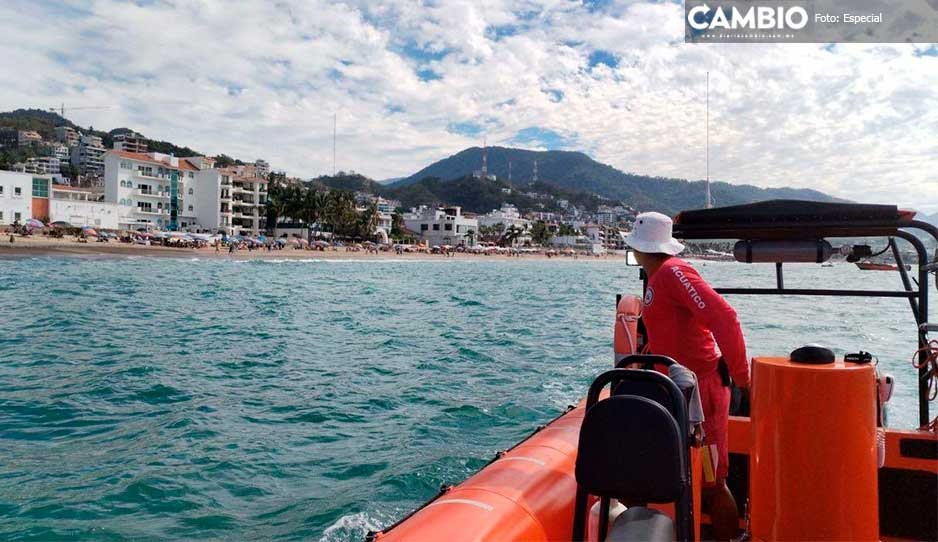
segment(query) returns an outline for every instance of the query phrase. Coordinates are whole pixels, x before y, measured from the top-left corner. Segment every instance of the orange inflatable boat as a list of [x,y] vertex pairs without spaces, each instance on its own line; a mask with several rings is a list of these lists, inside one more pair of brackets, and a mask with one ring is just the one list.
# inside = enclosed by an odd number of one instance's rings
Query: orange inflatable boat
[[[885,238],[888,244],[905,239],[918,255],[917,285],[907,277],[899,249],[894,251],[904,290],[785,289],[782,256],[776,262],[777,288],[717,288],[723,295],[831,295],[906,298],[916,319],[917,359],[920,430],[893,430],[882,426],[891,380],[878,372],[866,353],[837,358],[827,347],[793,345],[790,355],[752,359],[751,411],[729,417],[730,462],[728,484],[741,508],[740,530],[755,540],[938,540],[938,435],[929,416],[929,382],[938,383],[938,350],[927,336],[938,328],[928,322],[929,276],[938,266],[938,255],[930,259],[914,229],[938,241],[938,229],[890,206],[777,201],[742,206],[684,212],[674,221],[677,238],[758,240],[762,261],[772,261],[773,242],[783,243],[777,254],[791,256],[794,250],[813,251],[811,243],[823,238]],[[674,388],[667,378],[652,370],[614,369],[598,375],[585,400],[496,457],[473,477],[441,493],[393,526],[369,534],[367,540],[468,542],[499,541],[549,542],[583,540],[706,540],[710,518],[700,510],[701,456],[683,431],[681,406],[654,390]],[[639,348],[640,298],[624,297],[617,304],[613,343],[617,363],[631,363]],[[633,385],[642,380],[652,387]]]

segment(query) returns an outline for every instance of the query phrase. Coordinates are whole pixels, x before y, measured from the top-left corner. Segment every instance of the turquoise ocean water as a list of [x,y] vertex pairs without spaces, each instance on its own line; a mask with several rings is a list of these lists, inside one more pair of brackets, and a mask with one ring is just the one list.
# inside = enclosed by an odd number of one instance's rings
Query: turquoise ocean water
[[[592,376],[612,365],[611,336],[615,293],[639,292],[638,272],[619,261],[304,261],[200,261],[165,259],[35,258],[0,262],[0,540],[359,540],[367,531],[393,522],[446,484],[459,482],[486,463],[496,450],[509,447],[583,395]],[[879,355],[880,365],[895,374],[899,386],[892,403],[890,425],[912,427],[917,419],[911,356],[915,349],[912,314],[905,300],[813,298],[750,298],[730,297],[741,316],[751,355],[784,354],[804,343],[820,341],[841,350],[869,350]],[[828,269],[806,264],[789,268],[786,286],[898,288],[896,273],[861,272],[847,264]],[[703,275],[719,286],[774,286],[773,267],[698,262]]]

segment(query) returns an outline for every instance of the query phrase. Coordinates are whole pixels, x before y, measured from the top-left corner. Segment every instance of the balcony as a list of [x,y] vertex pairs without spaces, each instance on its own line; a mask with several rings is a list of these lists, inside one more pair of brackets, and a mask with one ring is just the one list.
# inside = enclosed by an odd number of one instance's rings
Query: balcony
[[147,215],[158,216],[162,216],[170,214],[166,210],[162,209],[157,209],[149,208],[151,209],[143,208],[139,208],[139,207],[134,210],[138,213]]
[[135,189],[133,194],[140,196],[148,197],[165,198],[169,198],[169,192],[164,192],[149,190]]

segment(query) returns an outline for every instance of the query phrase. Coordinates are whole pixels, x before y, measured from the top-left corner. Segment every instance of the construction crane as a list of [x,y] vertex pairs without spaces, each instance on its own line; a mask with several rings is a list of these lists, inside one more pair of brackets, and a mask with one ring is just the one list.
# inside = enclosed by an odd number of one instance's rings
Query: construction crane
[[[107,109],[111,108],[108,106],[82,106],[78,107],[70,107],[66,108],[70,111],[79,110]],[[65,118],[66,107],[63,102],[59,108],[52,107],[48,110],[55,113],[58,112],[61,117]]]

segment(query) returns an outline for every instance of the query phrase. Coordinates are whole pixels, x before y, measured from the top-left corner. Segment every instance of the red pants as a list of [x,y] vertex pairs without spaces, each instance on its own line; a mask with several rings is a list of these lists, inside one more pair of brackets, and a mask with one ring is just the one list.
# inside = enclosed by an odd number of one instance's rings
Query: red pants
[[723,386],[718,372],[714,372],[703,378],[698,378],[698,385],[701,397],[703,411],[705,420],[702,424],[704,432],[704,445],[708,446],[712,444],[716,444],[718,451],[718,463],[716,473],[717,482],[725,480],[728,474],[728,423],[731,388]]

